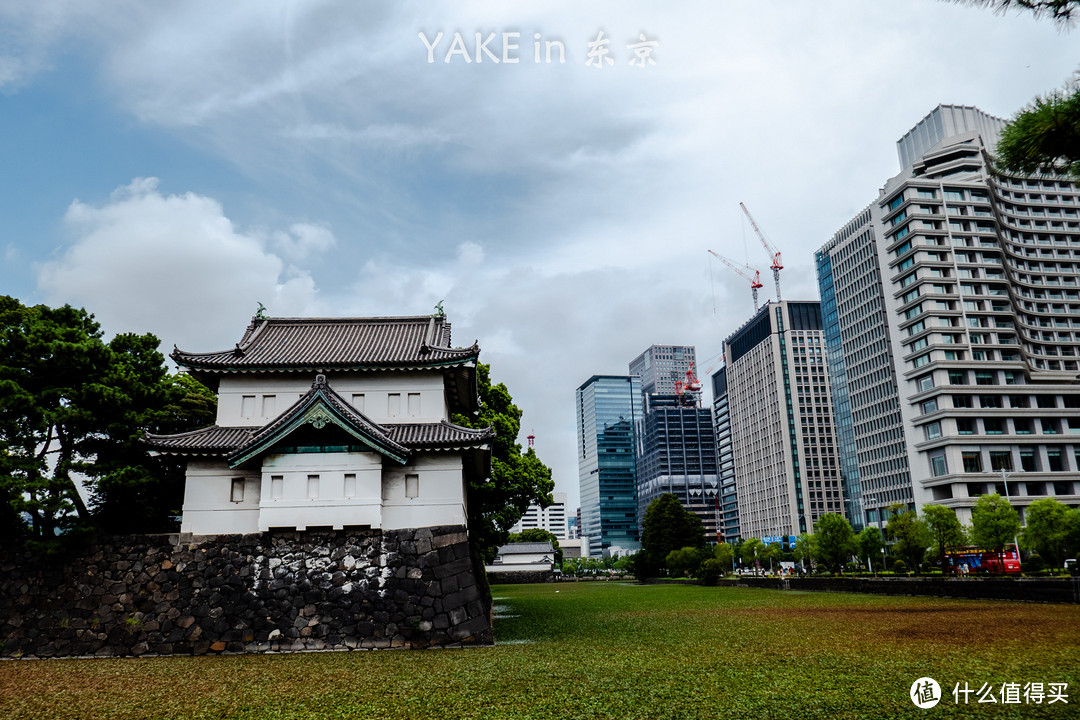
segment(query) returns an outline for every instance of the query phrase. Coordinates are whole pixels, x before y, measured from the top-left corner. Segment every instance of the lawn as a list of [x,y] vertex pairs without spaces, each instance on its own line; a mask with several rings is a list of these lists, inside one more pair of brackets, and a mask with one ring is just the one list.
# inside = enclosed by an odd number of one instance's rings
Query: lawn
[[[1080,607],[1068,606],[667,585],[649,586],[615,583],[495,586],[497,647],[459,650],[346,652],[279,655],[0,662],[0,718],[749,718],[861,718],[910,717],[1080,718]],[[974,705],[955,705],[951,690],[958,681],[978,690],[985,683],[1068,683],[1069,704]],[[934,677],[946,693],[938,707],[919,711],[908,698],[910,683],[922,676]]]

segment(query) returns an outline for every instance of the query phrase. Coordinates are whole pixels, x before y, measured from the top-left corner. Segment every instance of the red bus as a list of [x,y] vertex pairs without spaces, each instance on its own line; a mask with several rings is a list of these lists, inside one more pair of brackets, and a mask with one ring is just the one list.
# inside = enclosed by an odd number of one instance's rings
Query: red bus
[[[963,573],[962,566],[966,564],[968,573],[1021,573],[1020,561],[1015,544],[1008,544],[1001,554],[972,546],[953,547],[946,550],[944,572],[958,575]],[[1004,570],[1001,569],[1003,560]]]

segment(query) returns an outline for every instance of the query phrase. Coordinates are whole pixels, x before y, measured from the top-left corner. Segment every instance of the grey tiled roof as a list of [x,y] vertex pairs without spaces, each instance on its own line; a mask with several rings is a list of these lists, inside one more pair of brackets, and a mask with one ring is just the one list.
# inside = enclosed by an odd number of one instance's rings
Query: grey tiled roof
[[372,421],[349,404],[326,383],[325,377],[320,375],[310,391],[270,423],[262,427],[220,427],[216,425],[185,433],[173,435],[146,435],[146,442],[157,451],[170,454],[239,456],[273,442],[289,433],[302,416],[321,400],[367,439],[393,456],[406,457],[413,450],[461,449],[482,446],[495,437],[493,428],[471,429],[455,425],[446,421],[435,423],[379,424]]
[[215,372],[234,371],[312,370],[441,367],[463,364],[476,359],[480,349],[474,344],[466,348],[451,348],[451,326],[443,315],[375,318],[276,318],[254,319],[236,348],[219,352],[197,353],[175,349],[170,355],[178,365],[194,370]]
[[498,555],[519,554],[553,553],[554,549],[551,542],[524,542],[522,543],[511,543],[498,547]]
[[459,426],[445,421],[439,423],[417,424],[387,424],[382,426],[391,438],[407,447],[415,449],[476,447],[494,439],[495,433],[492,428],[472,429]]
[[169,454],[200,455],[225,455],[250,441],[253,436],[260,428],[256,427],[222,427],[214,425],[179,434],[166,435],[146,434],[145,441],[153,450]]

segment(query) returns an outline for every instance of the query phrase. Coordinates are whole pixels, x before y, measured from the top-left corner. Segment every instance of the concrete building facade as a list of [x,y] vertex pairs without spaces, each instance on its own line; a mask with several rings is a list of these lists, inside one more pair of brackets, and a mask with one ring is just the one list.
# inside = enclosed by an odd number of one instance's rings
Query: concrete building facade
[[1070,505],[1080,501],[1080,366],[1080,187],[1062,178],[1025,178],[997,175],[988,161],[1003,121],[970,107],[938,106],[898,142],[902,171],[887,182],[876,200],[817,253],[819,286],[834,297],[836,313],[825,322],[843,351],[851,430],[857,452],[860,520],[873,523],[891,501],[918,507],[930,503],[951,506],[966,524],[977,496],[989,492],[1007,493],[1020,510],[1038,498],[1053,496]]
[[696,352],[694,346],[678,346],[652,345],[629,364],[629,375],[641,377],[641,388],[644,395],[658,394],[667,395],[675,395],[677,388],[675,384],[684,380],[687,372],[696,362]]
[[835,435],[820,302],[768,302],[741,328],[725,340],[727,399],[740,531],[742,538],[788,536],[813,531],[814,523],[821,514],[843,512],[842,487]]
[[542,508],[536,503],[530,505],[520,520],[509,531],[516,534],[529,529],[541,529],[552,533],[561,541],[570,538],[566,506],[567,494],[556,492],[552,494],[553,502],[546,508]]

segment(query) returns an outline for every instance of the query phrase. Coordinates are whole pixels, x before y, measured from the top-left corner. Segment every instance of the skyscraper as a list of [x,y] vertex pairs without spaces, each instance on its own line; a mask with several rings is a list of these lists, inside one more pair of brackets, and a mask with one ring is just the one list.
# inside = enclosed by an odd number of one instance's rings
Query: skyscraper
[[676,383],[684,380],[688,369],[695,363],[695,348],[691,346],[674,346],[652,345],[629,364],[629,375],[640,377],[642,393],[646,395],[657,394],[672,395],[676,393]]
[[736,479],[727,382],[727,367],[723,366],[712,375],[713,393],[713,418],[716,441],[718,473],[720,488],[720,524],[717,530],[719,540],[732,543],[740,538]]
[[567,493],[556,492],[552,494],[553,502],[546,508],[542,508],[537,504],[531,504],[518,522],[511,528],[510,532],[517,533],[531,529],[541,529],[550,532],[562,541],[570,537],[566,507]]
[[730,419],[732,453],[737,497],[739,530],[743,538],[794,535],[812,530],[819,515],[844,511],[839,459],[837,453],[820,302],[768,302],[746,324],[725,340],[727,409]]
[[645,396],[645,411],[636,428],[638,518],[639,526],[649,504],[663,493],[674,494],[685,509],[701,518],[706,541],[716,542],[717,534],[716,507],[719,496],[716,443],[710,410],[700,407],[696,395],[685,393],[681,395],[653,394]]
[[597,557],[613,547],[635,552],[640,547],[637,518],[636,473],[634,434],[635,425],[642,415],[642,399],[640,377],[595,375],[576,390],[577,452],[578,457],[583,548],[587,538],[589,556]]
[[1004,121],[972,107],[939,105],[897,143],[902,172],[888,181],[875,200],[816,253],[829,342],[842,348],[848,407],[838,400],[838,410],[850,413],[850,429],[858,470],[856,507],[863,522],[880,521],[883,509],[895,501],[915,507],[930,503],[951,506],[965,523],[977,496],[987,492],[1007,493],[1021,510],[1033,500],[1052,495],[1071,505],[1080,499],[1076,478],[1080,465],[1080,387],[1076,384],[1080,359],[1080,190],[1075,183],[1057,177],[1025,178],[996,174],[988,159]]

